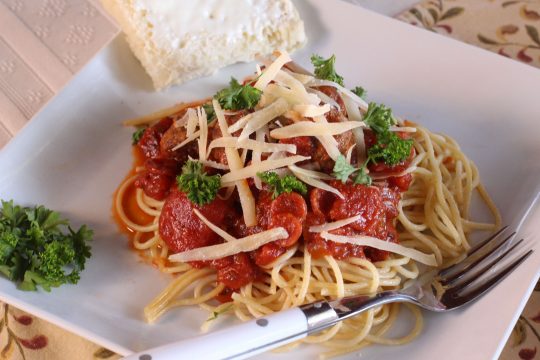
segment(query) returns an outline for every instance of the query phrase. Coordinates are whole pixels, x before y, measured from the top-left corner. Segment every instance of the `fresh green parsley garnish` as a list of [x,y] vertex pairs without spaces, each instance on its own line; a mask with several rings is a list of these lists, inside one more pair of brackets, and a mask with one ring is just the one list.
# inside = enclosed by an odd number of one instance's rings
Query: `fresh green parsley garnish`
[[177,176],[177,183],[180,190],[186,193],[189,200],[198,205],[204,205],[212,202],[215,198],[220,187],[220,175],[216,175],[210,176],[202,171],[202,163],[192,160],[188,160],[182,168],[182,175]]
[[207,122],[210,122],[214,119],[215,115],[215,111],[213,106],[212,103],[207,103],[202,106],[207,116]]
[[350,175],[354,173],[357,169],[349,163],[343,155],[341,155],[336,159],[333,170],[333,175],[336,179],[340,180],[344,183],[346,183]]
[[367,170],[367,165],[368,161],[366,161],[359,169],[358,167],[358,171],[354,180],[354,184],[361,184],[369,186],[372,184],[372,178],[368,175]]
[[212,321],[218,318],[218,316],[227,312],[231,310],[233,306],[231,303],[230,305],[229,305],[223,309],[219,311],[213,311],[211,316],[205,321]]
[[393,132],[388,132],[377,134],[377,144],[371,147],[368,151],[368,158],[374,162],[383,162],[389,165],[395,165],[405,160],[409,157],[413,143],[413,139],[402,139]]
[[315,76],[320,79],[332,81],[341,85],[342,86],[344,85],[343,81],[343,77],[336,73],[335,68],[335,62],[336,58],[333,54],[329,59],[325,59],[318,55],[315,54],[311,56],[311,61],[315,68]]
[[270,186],[273,190],[273,195],[272,195],[274,199],[283,193],[297,192],[303,195],[307,194],[307,186],[293,175],[287,175],[280,178],[278,174],[274,172],[270,172],[260,173],[260,172],[256,174],[262,181]]
[[146,129],[146,127],[139,127],[141,128],[137,128],[137,129],[132,135],[132,145],[137,145],[144,133]]
[[84,270],[86,259],[90,257],[90,247],[87,243],[92,239],[93,233],[85,224],[75,231],[70,227],[67,220],[61,218],[60,214],[41,206],[31,208],[14,205],[12,201],[1,201],[2,207],[0,214],[0,272],[17,284],[20,290],[36,290],[39,285],[48,292],[53,287],[57,287],[65,283],[76,284],[80,277],[80,272]]
[[357,172],[357,174],[354,180],[354,184],[358,184],[371,185],[372,181],[371,177],[367,173],[367,169],[366,169],[369,158],[360,168],[356,168],[347,162],[346,157],[340,154],[336,160],[333,170],[333,176],[344,183],[346,183],[351,175]]
[[374,131],[377,138],[377,143],[368,150],[368,160],[375,162],[383,162],[390,166],[395,165],[405,160],[410,154],[413,143],[413,139],[401,139],[395,132],[390,131],[390,127],[396,123],[391,110],[383,104],[378,105],[373,102],[369,104],[368,109],[364,117],[363,121]]
[[363,118],[364,123],[370,127],[376,134],[383,133],[389,131],[389,127],[395,124],[395,120],[393,117],[391,109],[382,104],[379,105],[373,102],[370,102],[367,111]]
[[351,90],[351,91],[359,97],[365,100],[367,96],[367,92],[363,87],[359,86],[358,86]]
[[231,78],[229,89],[228,87],[218,92],[214,97],[225,110],[234,110],[251,109],[255,107],[258,103],[262,94],[263,93],[259,90],[248,84],[242,86],[235,78]]

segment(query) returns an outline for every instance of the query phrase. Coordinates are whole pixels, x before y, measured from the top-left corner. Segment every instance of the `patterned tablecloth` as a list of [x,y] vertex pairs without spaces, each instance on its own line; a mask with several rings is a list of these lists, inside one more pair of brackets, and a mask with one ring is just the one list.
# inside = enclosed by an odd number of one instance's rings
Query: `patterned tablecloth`
[[[118,29],[99,6],[98,0],[0,0],[0,148],[8,142],[72,77],[97,52],[118,33]],[[530,65],[540,67],[540,0],[425,0],[396,16],[399,20],[482,47]],[[115,359],[119,356],[74,334],[65,331],[43,320],[27,314],[9,305],[0,303],[0,359]],[[535,359],[537,351],[540,347],[540,286],[536,287],[502,354],[501,359]],[[394,0],[347,0],[374,8],[399,9],[404,4]],[[471,358],[481,358],[480,354],[471,354]]]

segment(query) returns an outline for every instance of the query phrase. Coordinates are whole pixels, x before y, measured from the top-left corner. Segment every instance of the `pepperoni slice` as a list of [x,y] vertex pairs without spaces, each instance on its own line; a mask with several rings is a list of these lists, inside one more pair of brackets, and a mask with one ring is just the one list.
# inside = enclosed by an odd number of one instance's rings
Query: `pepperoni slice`
[[289,247],[295,244],[298,240],[302,234],[302,223],[297,217],[290,213],[280,213],[272,216],[270,220],[269,227],[270,228],[282,227],[285,228],[289,235],[289,237],[285,239],[275,241],[276,244],[283,247]]

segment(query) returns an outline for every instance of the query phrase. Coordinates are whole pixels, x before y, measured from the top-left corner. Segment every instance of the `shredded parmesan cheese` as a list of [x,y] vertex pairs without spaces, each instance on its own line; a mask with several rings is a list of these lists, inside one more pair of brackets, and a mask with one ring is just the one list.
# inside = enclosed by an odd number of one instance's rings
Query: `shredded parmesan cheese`
[[297,178],[309,185],[332,193],[339,197],[339,198],[344,199],[345,197],[335,188],[318,179],[311,177],[307,176],[304,174],[299,172],[295,172],[294,170],[289,167],[289,168]]
[[[255,164],[259,164],[261,161],[261,157],[262,153],[261,152],[257,150],[253,150],[252,155],[252,163]],[[263,129],[258,129],[256,132],[256,140],[260,142],[264,142],[265,138],[266,129],[262,128]],[[257,189],[261,190],[262,188],[262,184],[261,180],[257,175],[254,179],[254,183]]]
[[285,239],[289,236],[286,230],[280,226],[269,230],[221,244],[198,248],[175,254],[169,256],[169,260],[177,262],[199,261],[203,261],[219,259],[243,252],[247,252],[255,250],[264,245],[273,241]]
[[299,113],[301,116],[306,117],[314,117],[323,115],[328,112],[329,112],[331,108],[329,104],[325,104],[321,106],[308,104],[310,105],[297,105],[293,106],[293,110]]
[[350,121],[334,123],[317,123],[309,121],[303,121],[280,128],[270,131],[270,136],[276,139],[284,139],[301,136],[329,136],[341,134],[356,128],[365,126],[363,122]]
[[[358,163],[363,163],[366,158],[366,149],[364,139],[364,133],[362,128],[352,129],[355,138],[356,146],[357,159]],[[344,102],[348,117],[349,121],[362,121],[363,117],[357,104],[353,102],[350,98],[344,96],[342,98]]]
[[414,127],[396,126],[390,126],[389,130],[395,132],[404,132],[413,133],[417,131],[418,130]]
[[214,168],[220,170],[228,170],[230,169],[228,165],[223,164],[213,161],[209,160],[201,161],[199,160],[204,166]]
[[262,91],[266,88],[266,87],[276,76],[282,67],[287,63],[292,60],[287,52],[283,51],[279,57],[270,65],[268,66],[255,84],[254,87]]
[[194,140],[199,137],[200,133],[200,131],[196,131],[190,136],[186,137],[186,139],[182,142],[171,149],[173,151],[175,151],[181,148]]
[[310,87],[326,86],[330,86],[334,87],[340,91],[344,95],[352,100],[358,104],[363,111],[367,111],[368,105],[366,101],[355,94],[351,91],[340,85],[334,82],[327,80],[317,79],[313,79],[310,83],[306,84]]
[[187,113],[188,117],[186,129],[188,137],[192,135],[195,131],[196,127],[198,123],[198,118],[196,109],[191,108],[187,110]]
[[[304,104],[313,104],[316,100],[307,96],[303,96],[302,94],[280,85],[272,83],[267,86],[263,96],[268,102],[273,101],[277,99],[283,99],[287,101],[289,105]],[[313,95],[312,93],[307,95]]]
[[205,112],[204,108],[201,107],[197,109],[200,135],[198,142],[199,148],[199,161],[205,161],[207,157],[207,150],[208,129],[207,116]]
[[231,167],[232,171],[226,174],[221,177],[221,182],[222,186],[226,186],[228,182],[229,183],[243,179],[245,179],[256,176],[257,172],[263,172],[268,171],[295,164],[295,163],[310,159],[310,157],[297,155],[273,160],[268,159],[257,164],[252,164],[241,169],[236,170]]
[[261,128],[274,119],[279,116],[284,114],[289,108],[288,104],[284,99],[279,99],[274,102],[268,106],[262,109],[251,114],[250,113],[251,117],[243,129],[238,139],[241,141],[247,140],[252,133]]
[[305,169],[305,168],[294,165],[290,165],[292,166],[289,166],[289,169],[295,173],[299,173],[312,178],[326,180],[334,180],[335,178],[330,175],[325,173],[312,170]]
[[268,143],[267,142],[249,139],[239,142],[237,137],[222,137],[216,139],[211,142],[208,151],[210,151],[214,148],[219,147],[223,147],[246,149],[261,152],[261,153],[268,152],[272,152],[283,151],[295,154],[297,150],[296,145],[292,144]]
[[[255,199],[246,180],[244,179],[237,179],[240,181],[234,181],[237,188],[242,209],[244,220],[246,226],[255,226],[257,223]],[[225,152],[231,171],[239,171],[245,167],[236,149],[230,148],[225,148]],[[226,120],[220,105],[218,101],[214,99],[213,104],[219,126],[223,136],[230,137],[230,134]],[[220,182],[223,184],[223,177]]]
[[433,254],[426,254],[414,249],[405,247],[401,245],[382,240],[377,238],[366,236],[344,236],[331,234],[325,231],[320,234],[325,239],[340,243],[348,243],[361,246],[366,246],[393,253],[404,256],[421,263],[430,266],[437,266],[437,262]]
[[358,215],[351,217],[337,221],[309,227],[309,231],[312,232],[319,233],[325,231],[331,231],[337,229],[355,222],[363,218],[363,216],[361,215]]
[[[332,106],[339,110],[341,110],[341,108],[339,104],[333,99],[324,93],[318,90],[310,88],[308,88],[308,93],[312,93],[318,96],[323,102]],[[354,119],[349,119],[352,120]]]
[[204,223],[213,231],[221,237],[228,242],[232,241],[236,241],[237,239],[216,225],[211,222],[197,209],[193,209],[193,211],[198,218]]

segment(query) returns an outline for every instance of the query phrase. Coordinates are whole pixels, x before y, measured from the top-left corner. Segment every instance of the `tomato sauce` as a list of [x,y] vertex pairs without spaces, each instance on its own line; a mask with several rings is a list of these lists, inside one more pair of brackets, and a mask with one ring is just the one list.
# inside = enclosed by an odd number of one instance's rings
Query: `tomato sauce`
[[[335,180],[327,182],[342,193],[344,198],[313,187],[305,197],[297,193],[284,193],[274,198],[272,192],[264,185],[262,190],[257,189],[249,182],[256,200],[257,225],[252,227],[245,226],[237,195],[233,195],[229,200],[215,199],[210,203],[202,206],[192,203],[176,185],[176,178],[181,172],[181,168],[188,157],[197,158],[197,147],[195,141],[173,152],[174,146],[184,140],[187,134],[183,129],[172,126],[172,119],[166,118],[145,130],[139,142],[134,148],[135,166],[143,166],[144,170],[138,173],[136,181],[126,190],[122,205],[128,217],[138,224],[150,224],[154,219],[139,209],[136,200],[136,189],[141,188],[147,196],[164,202],[159,221],[159,234],[172,253],[223,243],[223,239],[213,231],[194,213],[195,208],[211,222],[237,238],[244,237],[277,227],[284,227],[289,234],[288,238],[268,243],[249,253],[241,253],[211,261],[200,261],[191,263],[195,268],[210,267],[216,269],[218,282],[225,284],[225,290],[216,298],[221,301],[230,301],[231,294],[243,286],[257,279],[263,274],[261,267],[268,266],[301,240],[314,259],[329,255],[337,259],[345,259],[353,257],[379,261],[388,258],[388,253],[376,249],[350,244],[343,244],[325,240],[319,234],[308,231],[311,226],[340,220],[359,215],[359,220],[330,232],[344,236],[366,235],[393,242],[398,242],[398,235],[394,225],[401,193],[408,189],[412,181],[412,175],[392,176],[372,186],[347,183]],[[297,145],[297,154],[311,156],[325,170],[334,165],[318,142],[309,137],[297,137],[279,142]],[[409,166],[414,154],[412,149],[410,156],[402,162],[393,166],[382,164],[370,164],[370,173],[393,174],[401,172]],[[325,93],[341,105],[341,110],[332,110],[329,122],[339,121],[345,115],[341,97],[330,88],[320,86],[319,90]],[[223,149],[216,148],[208,155],[211,160],[226,164],[226,158]],[[351,133],[336,138],[340,147],[346,150],[354,140]],[[121,229],[133,239],[134,231],[123,224],[117,212],[112,212]],[[365,142],[368,149],[376,143],[375,135],[370,131],[365,131]],[[218,127],[210,127],[208,141],[221,135]],[[240,116],[226,120],[232,125]],[[134,169],[128,176],[135,175]],[[398,136],[409,136],[404,133]]]

